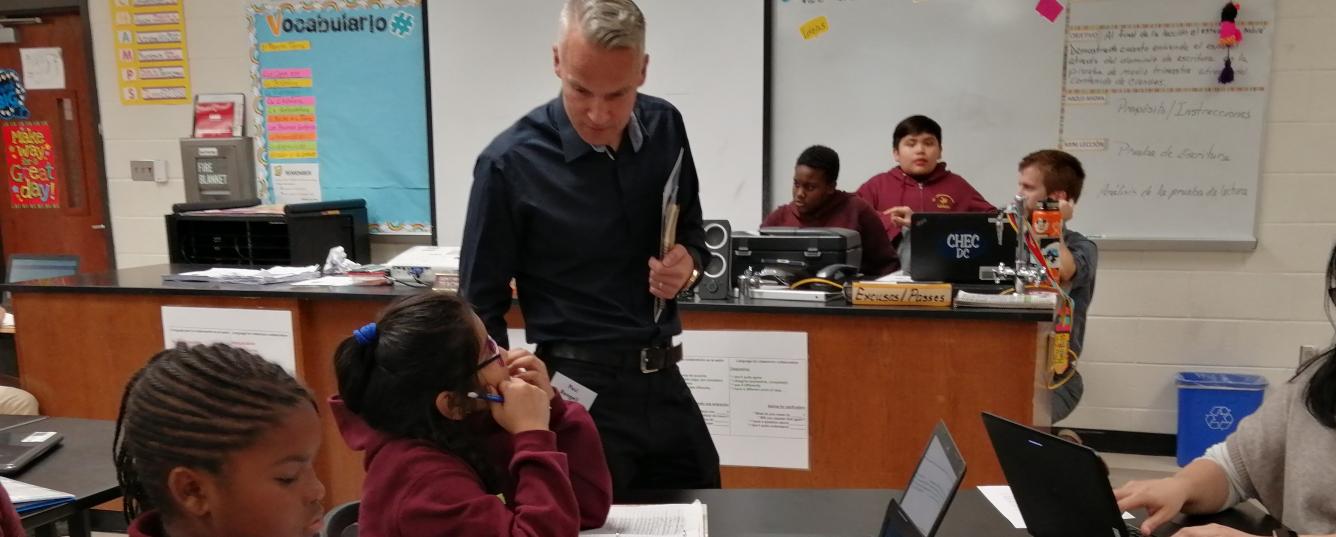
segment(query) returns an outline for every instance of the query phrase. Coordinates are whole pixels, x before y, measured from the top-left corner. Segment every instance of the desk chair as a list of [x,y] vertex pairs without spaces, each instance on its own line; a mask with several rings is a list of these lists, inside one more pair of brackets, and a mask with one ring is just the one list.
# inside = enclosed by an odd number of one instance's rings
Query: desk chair
[[358,521],[360,501],[353,501],[335,507],[325,515],[324,526],[319,537],[358,537]]

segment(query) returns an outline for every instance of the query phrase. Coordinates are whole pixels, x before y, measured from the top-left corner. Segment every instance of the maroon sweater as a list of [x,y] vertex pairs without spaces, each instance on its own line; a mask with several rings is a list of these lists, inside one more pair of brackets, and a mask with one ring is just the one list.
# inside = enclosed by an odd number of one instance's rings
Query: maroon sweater
[[851,194],[841,191],[835,191],[825,205],[810,215],[803,215],[790,203],[777,208],[765,218],[762,227],[782,226],[787,227],[832,227],[848,229],[859,233],[862,245],[862,260],[860,269],[867,276],[878,277],[899,269],[899,261],[877,212],[866,202]]
[[329,400],[333,415],[346,443],[354,450],[363,451],[366,474],[359,513],[359,534],[363,537],[418,537],[466,535],[471,537],[512,536],[575,537],[582,528],[602,527],[611,506],[612,484],[600,438],[590,415],[581,405],[553,398],[549,431],[530,431],[511,436],[486,413],[477,413],[469,422],[496,468],[509,471],[502,498],[485,490],[479,477],[463,459],[445,452],[426,441],[392,437],[370,427],[336,396]]
[[890,216],[881,213],[888,209],[899,206],[907,206],[915,212],[991,212],[998,210],[990,203],[962,177],[946,170],[946,163],[939,163],[932,173],[921,182],[908,175],[898,166],[886,172],[873,176],[856,191],[857,196],[869,204],[877,211],[888,236],[894,242],[902,230],[891,224]]
[[167,537],[161,523],[160,513],[157,511],[149,511],[141,514],[132,521],[128,529],[128,537]]

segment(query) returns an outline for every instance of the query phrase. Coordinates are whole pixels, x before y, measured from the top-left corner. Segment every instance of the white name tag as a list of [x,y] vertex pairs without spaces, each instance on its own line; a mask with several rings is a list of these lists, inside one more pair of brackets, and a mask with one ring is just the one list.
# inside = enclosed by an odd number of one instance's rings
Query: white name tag
[[598,394],[563,374],[559,372],[551,378],[551,385],[564,400],[579,403],[587,409],[592,407]]
[[38,443],[46,441],[55,435],[55,432],[35,432],[21,440],[21,443]]

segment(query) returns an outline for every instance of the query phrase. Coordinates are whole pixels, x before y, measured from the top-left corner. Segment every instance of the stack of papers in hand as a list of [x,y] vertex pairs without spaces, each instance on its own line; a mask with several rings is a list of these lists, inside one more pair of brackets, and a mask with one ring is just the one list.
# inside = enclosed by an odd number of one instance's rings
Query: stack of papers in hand
[[17,512],[21,514],[71,502],[76,499],[73,495],[1,477],[0,483],[11,498]]
[[613,505],[604,526],[597,529],[582,531],[579,536],[586,537],[602,536],[639,537],[708,537],[706,507],[698,500],[690,504],[634,505]]
[[292,282],[316,278],[320,276],[317,264],[303,267],[282,267],[278,266],[263,270],[230,268],[214,268],[205,270],[166,275],[162,276],[163,281],[192,282],[204,282],[238,284],[252,284],[257,285]]

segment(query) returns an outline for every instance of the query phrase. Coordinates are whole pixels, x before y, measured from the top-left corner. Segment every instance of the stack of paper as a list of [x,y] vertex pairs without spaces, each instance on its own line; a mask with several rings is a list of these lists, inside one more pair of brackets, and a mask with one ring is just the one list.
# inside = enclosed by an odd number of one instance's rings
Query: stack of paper
[[198,216],[213,215],[281,215],[285,214],[285,204],[264,204],[257,205],[224,209],[210,209],[194,211],[189,211],[181,214]]
[[597,529],[584,531],[579,534],[584,537],[603,536],[634,537],[708,537],[706,507],[698,500],[690,504],[634,505],[613,505],[604,526]]
[[21,514],[71,502],[76,499],[73,495],[1,477],[0,483],[11,498],[17,512]]
[[983,294],[960,291],[955,298],[955,305],[959,307],[985,307],[1008,308],[1055,309],[1057,302],[1057,294],[1048,292],[1029,294]]
[[206,270],[181,273],[162,276],[163,281],[225,283],[234,284],[252,284],[257,285],[292,282],[311,279],[319,277],[318,264],[302,267],[282,267],[278,266],[263,270],[228,268],[214,268]]

